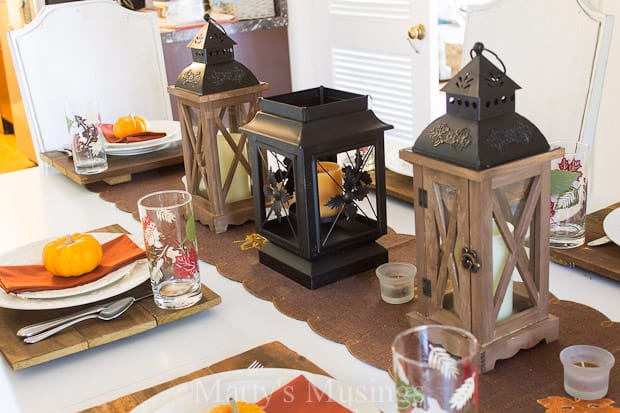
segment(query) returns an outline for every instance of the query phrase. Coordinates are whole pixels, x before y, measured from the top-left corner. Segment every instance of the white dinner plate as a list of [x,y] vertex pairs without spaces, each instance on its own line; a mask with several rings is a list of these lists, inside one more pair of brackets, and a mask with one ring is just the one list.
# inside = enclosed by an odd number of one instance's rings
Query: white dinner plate
[[105,142],[106,153],[110,155],[123,156],[129,156],[147,153],[163,149],[173,144],[181,141],[180,125],[179,121],[155,120],[149,121],[149,130],[155,132],[165,132],[166,136],[157,139],[153,139],[140,142],[124,143],[113,143]]
[[380,413],[379,409],[367,400],[363,393],[347,385],[328,377],[298,370],[266,368],[235,370],[209,375],[178,385],[162,392],[150,398],[131,411],[135,413],[190,413],[197,412],[204,413],[217,405],[228,403],[228,398],[233,397],[236,401],[256,402],[302,374],[311,382],[334,400],[356,413]]
[[620,245],[620,208],[617,208],[608,214],[605,218],[603,222],[603,228],[605,233],[615,244]]
[[414,145],[410,141],[394,137],[384,137],[385,164],[386,168],[399,174],[412,177],[413,175],[413,165],[399,158],[399,151],[404,148],[410,148]]
[[[5,308],[29,310],[35,310],[63,308],[87,304],[115,296],[137,286],[149,278],[149,273],[147,261],[143,259],[127,265],[93,282],[77,287],[59,290],[52,290],[28,293],[12,294],[0,289],[0,307]],[[17,265],[42,264],[41,252],[45,243],[52,239],[47,239],[34,242],[0,255],[0,265]],[[101,243],[107,242],[119,236],[119,233],[90,233]],[[139,238],[130,236],[137,245],[142,246],[143,240]]]

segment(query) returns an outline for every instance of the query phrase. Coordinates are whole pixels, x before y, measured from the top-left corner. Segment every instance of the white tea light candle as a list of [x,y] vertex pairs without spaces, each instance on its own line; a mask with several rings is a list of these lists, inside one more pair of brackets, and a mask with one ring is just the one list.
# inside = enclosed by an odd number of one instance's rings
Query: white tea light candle
[[567,393],[576,398],[584,400],[593,400],[602,398],[608,393],[609,373],[615,362],[615,358],[609,351],[595,346],[585,345],[575,345],[563,349],[560,353],[560,359],[564,368],[564,388]]
[[411,301],[414,297],[414,279],[417,272],[416,266],[412,264],[403,262],[389,262],[379,266],[376,270],[376,275],[379,279],[380,285],[381,296],[384,301],[391,304],[401,304]]

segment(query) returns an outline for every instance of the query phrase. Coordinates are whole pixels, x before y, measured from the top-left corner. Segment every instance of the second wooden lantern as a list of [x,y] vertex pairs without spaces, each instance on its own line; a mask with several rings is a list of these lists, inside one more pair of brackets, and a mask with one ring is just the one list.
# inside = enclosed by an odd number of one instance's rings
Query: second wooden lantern
[[474,49],[476,56],[444,87],[447,97],[447,114],[432,122],[421,134],[412,149],[401,150],[400,157],[413,164],[413,182],[418,275],[416,282],[420,293],[418,312],[409,315],[411,325],[435,323],[457,326],[472,332],[481,343],[481,373],[493,369],[497,360],[511,357],[520,350],[532,347],[541,341],[552,341],[558,338],[558,318],[548,313],[550,160],[562,156],[562,149],[551,150],[542,133],[529,121],[515,112],[515,90],[518,86],[483,55],[483,45],[477,44]]
[[188,46],[192,51],[193,63],[182,71],[174,86],[169,86],[168,92],[177,98],[182,137],[184,163],[188,190],[193,196],[193,205],[196,218],[217,233],[226,232],[228,225],[238,225],[254,218],[252,187],[250,181],[251,169],[247,156],[247,134],[240,132],[239,127],[253,118],[258,109],[258,99],[269,86],[265,83],[259,82],[249,69],[234,60],[234,42],[215,21],[206,15],[206,23]]

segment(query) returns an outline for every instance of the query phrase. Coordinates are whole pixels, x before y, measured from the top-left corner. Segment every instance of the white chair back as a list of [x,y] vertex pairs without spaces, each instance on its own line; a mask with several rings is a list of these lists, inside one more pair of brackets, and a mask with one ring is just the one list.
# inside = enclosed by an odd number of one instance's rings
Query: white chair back
[[17,77],[37,157],[39,153],[59,148],[69,143],[63,103],[70,100],[98,100],[103,123],[112,123],[120,116],[133,113],[155,120],[172,120],[171,104],[167,89],[167,81],[160,34],[156,14],[131,11],[110,0],[85,0],[45,6],[34,20],[23,28],[8,32],[9,42]]
[[561,140],[581,141],[593,144],[613,26],[613,17],[596,12],[585,0],[497,0],[469,7],[465,30],[465,38],[463,50],[463,63],[470,61],[469,51],[477,40],[499,55],[507,69],[507,75],[523,88],[516,93],[516,111],[530,120],[542,131],[548,141]]

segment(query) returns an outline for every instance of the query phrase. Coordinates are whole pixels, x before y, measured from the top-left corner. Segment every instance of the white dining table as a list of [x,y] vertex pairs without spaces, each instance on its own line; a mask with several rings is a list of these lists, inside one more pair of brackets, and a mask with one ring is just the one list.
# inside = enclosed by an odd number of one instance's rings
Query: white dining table
[[[125,339],[18,371],[13,371],[6,361],[0,361],[0,412],[75,412],[181,376],[265,343],[276,340],[311,360],[336,379],[370,395],[377,406],[386,413],[395,412],[393,384],[387,372],[360,361],[350,354],[344,345],[330,341],[313,332],[305,322],[292,319],[279,312],[271,302],[257,298],[245,290],[242,284],[221,276],[212,265],[200,262],[202,282],[222,297],[221,304],[200,313]],[[73,232],[85,231],[118,223],[131,233],[140,234],[140,223],[130,215],[49,167],[42,166],[0,175],[0,254],[34,241]],[[620,283],[576,268],[569,268],[550,263],[550,290],[558,298],[582,303],[598,310],[615,322],[620,322]],[[388,202],[388,225],[399,233],[413,234],[413,206],[390,198]]]

